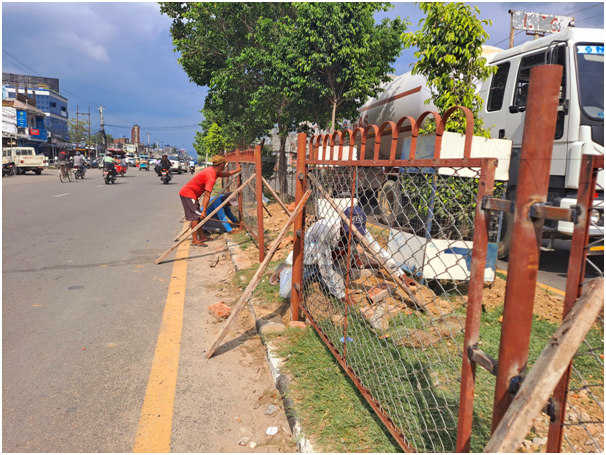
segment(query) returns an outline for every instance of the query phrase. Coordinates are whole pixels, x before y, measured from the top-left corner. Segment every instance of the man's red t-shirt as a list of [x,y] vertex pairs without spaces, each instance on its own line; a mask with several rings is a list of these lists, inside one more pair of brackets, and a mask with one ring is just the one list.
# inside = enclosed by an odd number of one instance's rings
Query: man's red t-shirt
[[197,200],[205,191],[212,192],[213,187],[217,178],[216,172],[211,165],[199,173],[186,184],[182,188],[179,193],[181,196]]

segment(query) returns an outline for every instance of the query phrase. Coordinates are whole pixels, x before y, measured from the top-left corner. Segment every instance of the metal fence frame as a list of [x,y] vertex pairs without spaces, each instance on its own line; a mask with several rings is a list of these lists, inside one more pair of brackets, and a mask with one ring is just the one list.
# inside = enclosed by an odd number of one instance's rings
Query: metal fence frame
[[[532,318],[536,276],[523,276],[528,270],[538,264],[540,237],[544,219],[572,220],[575,224],[567,284],[564,316],[581,294],[588,242],[589,211],[593,204],[597,169],[603,169],[603,156],[584,156],[575,218],[572,210],[539,206],[546,200],[547,187],[536,189],[534,185],[543,186],[549,178],[549,164],[556,119],[544,113],[557,110],[557,97],[540,96],[537,89],[533,98],[531,81],[525,130],[535,133],[534,141],[525,137],[523,148],[543,148],[542,154],[548,153],[542,175],[535,181],[534,177],[525,182],[518,180],[518,203],[493,198],[496,159],[470,159],[472,132],[468,128],[465,140],[465,150],[463,159],[440,159],[441,138],[447,118],[458,108],[451,109],[441,118],[435,113],[426,112],[416,120],[408,117],[392,122],[325,135],[314,136],[309,141],[305,134],[298,134],[298,156],[296,178],[296,203],[300,201],[308,186],[308,170],[315,165],[353,167],[357,166],[411,168],[434,167],[472,167],[481,169],[474,224],[472,258],[462,359],[456,451],[469,452],[472,427],[476,366],[480,365],[497,377],[493,415],[493,432],[511,401],[516,388],[512,386],[512,379],[524,377]],[[504,364],[504,368],[496,368],[496,360],[487,357],[478,349],[480,321],[490,217],[492,211],[513,210],[515,206],[517,220],[533,219],[529,234],[518,234],[518,241],[525,242],[529,235],[536,235],[536,240],[523,259],[528,266],[518,272],[518,284],[524,283],[515,290],[509,279],[507,285],[510,296],[506,301],[500,350],[500,359]],[[303,263],[306,213],[304,209],[296,220],[293,264],[291,310],[293,320],[298,320],[301,311],[307,318],[381,420],[405,451],[416,451],[382,406],[379,399],[371,394],[347,361],[347,321],[341,347],[335,346],[313,317],[303,306]],[[549,431],[548,452],[561,450],[565,424],[564,419],[571,367],[554,392],[550,405],[553,413]],[[438,125],[434,159],[415,159],[415,153],[419,127],[429,115],[433,115]],[[553,85],[554,90],[558,89],[562,71],[551,64],[532,69],[531,80],[539,81],[544,95],[546,87]],[[531,304],[524,311],[524,326],[518,330],[506,330],[505,326],[516,322],[510,313],[505,319],[507,308],[516,305],[508,301],[521,297]],[[409,123],[412,136],[409,160],[396,160],[396,146],[399,133],[405,130],[404,123]],[[360,142],[359,159],[343,158],[344,139],[346,135],[352,148],[357,138]],[[378,159],[381,137],[391,135],[390,159]],[[372,133],[375,138],[374,159],[366,160],[366,141]],[[523,338],[520,343],[521,352],[504,352],[502,348],[515,344],[515,337]],[[328,159],[318,159],[318,147],[331,151]],[[460,107],[466,115],[468,126],[473,124],[470,117],[471,113]]]
[[[240,224],[251,236],[255,241],[259,249],[259,263],[263,262],[265,255],[265,244],[263,220],[263,203],[262,199],[263,195],[262,188],[263,184],[261,160],[261,151],[264,143],[262,143],[253,149],[237,150],[224,154],[227,161],[226,170],[233,170],[242,165],[242,172],[233,185],[232,191],[241,186],[244,180],[243,175],[250,176],[253,172],[256,176],[253,183],[238,194],[238,207],[240,215]],[[253,202],[257,207],[252,211],[250,206]],[[223,186],[228,182],[225,178],[221,181]]]

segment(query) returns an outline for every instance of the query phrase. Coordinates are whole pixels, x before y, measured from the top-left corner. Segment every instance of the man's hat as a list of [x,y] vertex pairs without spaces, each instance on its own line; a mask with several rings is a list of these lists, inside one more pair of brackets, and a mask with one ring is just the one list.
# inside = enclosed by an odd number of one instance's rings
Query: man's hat
[[[351,214],[351,222],[360,234],[364,236],[366,233],[366,225],[367,217],[362,208],[358,207],[353,207],[353,215],[350,207],[345,209],[344,213],[349,221]],[[343,221],[342,223],[345,234],[349,232],[348,224]]]
[[222,164],[226,162],[226,158],[220,155],[216,155],[212,157],[212,162],[213,166],[217,166]]

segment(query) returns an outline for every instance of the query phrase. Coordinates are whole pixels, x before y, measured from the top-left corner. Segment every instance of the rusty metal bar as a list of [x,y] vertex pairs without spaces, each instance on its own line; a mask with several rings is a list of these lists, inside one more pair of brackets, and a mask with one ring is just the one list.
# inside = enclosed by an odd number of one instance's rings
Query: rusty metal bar
[[482,163],[483,158],[459,159],[436,159],[392,160],[384,159],[374,160],[326,160],[318,159],[308,160],[307,164],[312,165],[354,166],[411,167],[473,167],[480,168]]
[[259,262],[262,263],[265,257],[264,227],[263,222],[263,194],[262,187],[263,183],[262,176],[262,169],[261,154],[264,143],[262,140],[261,144],[256,146],[254,154],[255,158],[256,184],[257,216],[258,239],[259,255]]
[[508,213],[514,213],[515,206],[515,202],[513,201],[506,200],[488,197],[485,197],[482,202],[482,209],[487,210],[491,210],[503,212]]
[[[304,238],[305,212],[305,207],[297,217],[294,224],[295,237],[293,247],[292,289],[291,294],[291,318],[294,322],[299,320],[300,304],[302,300],[302,296],[301,292],[302,288],[303,266]],[[297,139],[297,161],[295,202],[297,205],[305,193],[307,186],[306,156],[307,136],[305,133],[299,133]]]
[[469,348],[468,351],[468,356],[472,361],[481,366],[487,371],[491,374],[496,376],[498,368],[498,361],[483,351],[476,348]]
[[[241,191],[238,195],[238,205],[239,215],[240,227],[244,227],[243,216],[243,196]],[[236,160],[236,168],[240,167],[240,160],[241,156],[240,151],[238,148],[235,152]],[[242,184],[242,174],[241,172],[238,178],[238,189]]]
[[379,402],[377,402],[370,392],[360,380],[352,369],[347,363],[330,340],[324,333],[313,318],[304,307],[301,307],[303,312],[314,328],[329,349],[361,393],[365,398],[380,419],[397,441],[405,452],[412,453],[417,451],[406,441],[404,434],[396,427],[393,421],[382,408]]
[[532,218],[538,218],[552,220],[573,222],[574,223],[577,217],[577,209],[573,207],[569,208],[564,208],[545,205],[535,204],[530,207],[529,216]]
[[[597,169],[594,165],[596,156],[590,155],[583,155],[581,165],[579,181],[579,189],[577,195],[577,207],[579,207],[579,215],[574,227],[568,267],[565,298],[562,319],[565,318],[577,299],[581,296],[587,253],[585,246],[589,240],[589,228],[591,223],[589,213],[593,203],[597,178]],[[572,366],[572,362],[556,387],[552,398],[554,413],[554,418],[550,419],[546,451],[551,453],[560,452],[562,443],[567,396],[567,392]],[[603,168],[603,156],[600,164]]]
[[465,336],[462,365],[457,438],[456,448],[458,452],[469,452],[472,426],[476,368],[476,362],[469,358],[468,351],[478,346],[480,321],[482,309],[482,302],[490,221],[490,211],[484,210],[479,202],[483,200],[485,196],[492,195],[494,188],[494,179],[497,163],[496,159],[485,159],[482,164],[478,190],[474,228],[472,256],[465,331]]
[[520,376],[525,376],[532,325],[532,319],[544,219],[531,220],[528,215],[531,206],[536,203],[546,202],[549,181],[552,152],[556,125],[558,100],[563,67],[559,65],[544,65],[531,68],[528,99],[519,169],[518,187],[515,210],[509,263],[513,265],[508,275],[499,352],[499,365],[496,383],[491,434],[496,429],[513,399],[513,394],[509,392],[510,382]]

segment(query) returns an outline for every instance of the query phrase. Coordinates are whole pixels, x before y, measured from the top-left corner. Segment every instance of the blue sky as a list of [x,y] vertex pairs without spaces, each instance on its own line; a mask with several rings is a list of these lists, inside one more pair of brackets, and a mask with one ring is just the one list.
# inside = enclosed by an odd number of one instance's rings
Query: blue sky
[[[86,112],[90,105],[93,130],[99,126],[98,105],[108,108],[104,113],[106,125],[106,130],[115,136],[130,135],[130,127],[136,123],[141,125],[141,140],[157,141],[193,151],[192,144],[207,90],[192,83],[176,61],[178,55],[173,52],[169,18],[160,14],[156,3],[58,3],[2,2],[2,71],[59,78],[62,93],[69,98],[69,117],[75,117],[76,107]],[[486,29],[490,35],[488,44],[506,48],[509,34],[509,9],[561,15],[575,15],[578,27],[604,28],[604,3],[591,2],[555,3],[500,3],[475,3],[481,9],[481,19],[491,19],[494,24]],[[394,3],[394,10],[376,15],[378,20],[383,17],[408,17],[412,23],[411,30],[415,31],[422,14],[415,3]],[[413,50],[404,50],[394,66],[396,75],[407,72],[414,61]],[[520,33],[515,38],[516,45],[532,38]]]

